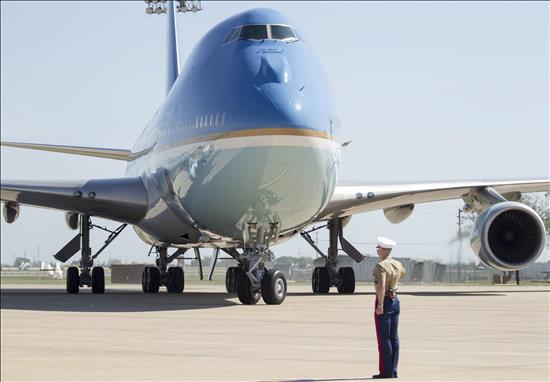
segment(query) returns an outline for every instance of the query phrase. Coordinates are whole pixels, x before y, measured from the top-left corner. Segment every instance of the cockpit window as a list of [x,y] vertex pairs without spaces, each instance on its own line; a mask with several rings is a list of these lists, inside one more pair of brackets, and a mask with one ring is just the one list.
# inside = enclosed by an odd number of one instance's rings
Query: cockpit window
[[237,28],[233,28],[231,32],[224,42],[223,44],[226,44],[232,41],[237,39],[239,35],[241,28],[242,27],[235,27]]
[[271,25],[271,38],[274,39],[279,40],[283,40],[296,39],[296,37],[294,33],[290,27],[282,25]]
[[301,39],[297,31],[286,25],[259,25],[246,25],[233,28],[225,40],[222,44],[224,45],[236,40],[262,40],[266,39],[283,41],[288,42],[293,42],[301,40]]
[[239,34],[239,39],[251,39],[260,40],[268,38],[267,29],[267,25],[246,25],[241,28],[240,36]]

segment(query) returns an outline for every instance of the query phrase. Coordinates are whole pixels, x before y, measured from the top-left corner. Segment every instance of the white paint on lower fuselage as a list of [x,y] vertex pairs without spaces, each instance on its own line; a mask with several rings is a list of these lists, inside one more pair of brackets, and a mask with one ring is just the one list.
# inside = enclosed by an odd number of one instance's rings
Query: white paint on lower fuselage
[[176,227],[167,228],[161,219],[162,209],[177,205],[182,206],[175,213],[187,222],[193,221],[200,232],[216,242],[243,240],[243,231],[248,223],[263,224],[278,223],[281,234],[289,234],[309,224],[330,199],[335,186],[340,149],[340,145],[336,141],[314,136],[270,135],[221,138],[175,146],[163,150],[161,146],[145,157],[139,159],[128,168],[130,174],[139,169],[142,175],[159,183],[156,178],[161,170],[168,174],[171,192],[164,195],[152,205],[158,212],[149,222],[145,222],[147,234],[152,237],[156,236],[154,227],[162,227],[163,241],[181,245],[182,232]]

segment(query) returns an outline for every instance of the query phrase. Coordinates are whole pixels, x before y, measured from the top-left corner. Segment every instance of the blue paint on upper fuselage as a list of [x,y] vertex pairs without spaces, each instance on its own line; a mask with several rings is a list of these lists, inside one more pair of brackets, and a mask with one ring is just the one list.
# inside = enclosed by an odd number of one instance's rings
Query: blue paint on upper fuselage
[[155,144],[155,151],[178,140],[229,131],[264,128],[302,128],[322,131],[338,136],[339,124],[327,77],[312,50],[304,41],[287,42],[278,40],[238,40],[223,44],[234,27],[253,24],[283,24],[299,30],[296,25],[280,12],[268,9],[254,9],[233,16],[214,27],[201,39],[190,56],[162,106],[151,120],[133,149],[137,152]]

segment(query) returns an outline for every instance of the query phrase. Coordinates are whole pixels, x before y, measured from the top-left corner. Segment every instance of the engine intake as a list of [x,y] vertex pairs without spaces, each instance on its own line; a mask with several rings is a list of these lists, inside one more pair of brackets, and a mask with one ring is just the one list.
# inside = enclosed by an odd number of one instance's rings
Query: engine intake
[[14,202],[8,202],[3,204],[3,216],[5,221],[9,224],[13,223],[17,220],[20,211],[19,204]]
[[525,268],[532,264],[539,256],[543,250],[545,241],[545,226],[539,215],[531,208],[521,203],[515,202],[501,202],[491,206],[481,213],[476,221],[470,242],[473,250],[483,263],[492,268],[504,271],[513,271]]

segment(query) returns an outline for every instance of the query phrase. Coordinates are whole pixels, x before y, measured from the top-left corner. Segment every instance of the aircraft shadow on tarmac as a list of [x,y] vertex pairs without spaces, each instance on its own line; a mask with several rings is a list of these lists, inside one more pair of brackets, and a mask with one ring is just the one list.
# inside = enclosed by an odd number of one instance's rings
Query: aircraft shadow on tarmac
[[[484,296],[505,296],[506,294],[518,292],[524,293],[526,292],[531,293],[535,292],[544,293],[550,293],[550,291],[544,290],[505,290],[483,291],[468,291],[462,290],[460,291],[429,291],[407,292],[399,292],[398,294],[402,296],[408,296],[440,297],[467,296],[475,297]],[[288,296],[313,296],[312,292],[292,292],[288,291]],[[321,297],[340,296],[338,293],[330,293],[328,294],[322,294],[314,295]],[[374,292],[356,292],[352,295],[374,295]]]
[[166,293],[150,294],[134,291],[109,291],[104,294],[93,294],[87,291],[72,295],[58,289],[10,289],[1,291],[0,308],[2,309],[48,311],[75,312],[141,312],[164,311],[174,311],[230,307],[239,304],[235,301],[236,295],[225,293],[213,293],[185,292],[181,294],[170,294]]
[[[1,290],[0,309],[50,311],[81,312],[137,312],[160,311],[173,311],[230,307],[239,304],[235,294],[212,292],[185,292],[181,294],[170,294],[161,292],[157,294],[145,294],[140,291],[108,291],[104,294],[93,294],[86,290],[76,295],[66,294],[64,290],[56,289],[23,289],[11,288]],[[457,297],[466,296],[474,297],[487,296],[504,296],[510,293],[521,292],[530,292],[549,293],[549,290],[505,290],[483,291],[421,291],[401,292],[400,295],[405,296]],[[300,297],[339,298],[340,294],[334,293],[319,295],[314,295],[310,292],[295,292],[289,291],[288,296]],[[374,295],[374,292],[357,292],[353,295]]]

